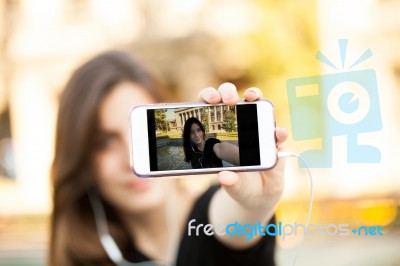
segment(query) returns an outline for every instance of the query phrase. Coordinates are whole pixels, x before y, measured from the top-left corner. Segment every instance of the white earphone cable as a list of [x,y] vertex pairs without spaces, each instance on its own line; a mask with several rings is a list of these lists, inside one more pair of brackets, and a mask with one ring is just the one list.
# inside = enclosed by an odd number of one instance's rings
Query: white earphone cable
[[305,160],[299,155],[295,153],[289,152],[278,152],[278,157],[281,158],[290,157],[294,157],[300,160],[306,168],[308,173],[310,185],[310,189],[309,204],[305,227],[304,232],[298,245],[292,264],[292,266],[294,266],[296,262],[302,245],[304,241],[305,235],[310,222],[312,212],[313,198],[313,181],[311,172]]

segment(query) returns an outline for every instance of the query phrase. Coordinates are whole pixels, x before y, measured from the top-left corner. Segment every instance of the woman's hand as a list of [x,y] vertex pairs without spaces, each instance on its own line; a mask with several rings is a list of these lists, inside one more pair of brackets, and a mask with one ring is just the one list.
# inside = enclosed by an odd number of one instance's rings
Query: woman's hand
[[[285,165],[284,160],[279,160],[276,166],[272,169],[260,172],[241,172],[237,173],[230,171],[223,171],[218,174],[218,178],[220,183],[224,189],[215,194],[210,206],[210,220],[212,224],[225,224],[235,222],[235,221],[256,223],[259,221],[263,223],[267,222],[273,215],[276,206],[282,194],[284,186],[284,169]],[[228,83],[224,83],[218,89],[210,88],[203,89],[200,93],[200,100],[208,103],[215,104],[222,102],[228,105],[232,105],[236,104],[239,98],[235,85]],[[246,247],[253,241],[246,241],[243,239],[235,239],[226,235],[219,237],[223,242],[235,247]],[[246,101],[255,101],[262,98],[262,93],[260,89],[256,88],[249,88],[244,93],[244,97]],[[277,139],[278,151],[282,150],[283,144],[287,138],[287,132],[285,129],[277,128],[275,133]]]
[[[243,172],[237,173],[229,171],[223,171],[218,174],[218,178],[221,184],[231,197],[247,208],[258,208],[265,205],[266,202],[275,205],[279,199],[283,191],[284,160],[279,160],[276,166],[271,170],[260,172]],[[236,104],[239,98],[235,85],[228,83],[224,83],[217,90],[213,88],[207,88],[201,91],[200,96],[200,100],[213,104],[222,102],[228,105],[232,105]],[[247,101],[255,101],[262,98],[262,93],[260,89],[256,88],[249,88],[244,93],[244,99]],[[277,138],[278,150],[282,150],[283,144],[287,137],[287,131],[281,128],[277,128],[275,133]]]

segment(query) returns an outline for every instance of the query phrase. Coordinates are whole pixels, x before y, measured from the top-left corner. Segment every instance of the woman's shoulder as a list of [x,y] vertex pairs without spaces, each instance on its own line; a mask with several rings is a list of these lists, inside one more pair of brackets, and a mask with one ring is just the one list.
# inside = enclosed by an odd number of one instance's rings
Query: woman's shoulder
[[211,199],[213,195],[220,186],[221,185],[211,185],[206,188],[198,189],[185,187],[182,195],[181,202],[181,206],[180,210],[182,215],[181,217],[182,227],[182,234],[184,234],[188,223],[191,219],[196,218],[204,221],[208,220],[208,207]]
[[189,220],[195,217],[195,218],[199,218],[204,221],[204,220],[208,220],[208,208],[211,200],[216,191],[220,188],[220,184],[213,184],[206,188],[193,194],[192,195],[192,207],[188,217],[189,217]]
[[219,139],[215,138],[211,137],[213,138],[208,138],[206,141],[206,145],[213,145],[217,143],[221,143],[221,141]]
[[[202,182],[198,182],[201,184],[190,186],[192,185],[180,184],[179,186],[184,195],[183,197],[188,200],[191,204],[193,209],[195,205],[202,201],[206,199],[210,199],[213,194],[214,194],[216,190],[222,186],[218,183],[214,183],[211,179],[209,181],[205,180],[206,185],[205,186]],[[211,184],[206,184],[211,181]]]

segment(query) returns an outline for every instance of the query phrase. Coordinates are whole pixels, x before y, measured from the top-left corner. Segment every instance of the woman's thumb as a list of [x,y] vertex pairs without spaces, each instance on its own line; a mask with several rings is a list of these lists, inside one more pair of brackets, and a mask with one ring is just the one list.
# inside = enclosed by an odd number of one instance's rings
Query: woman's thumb
[[241,180],[238,175],[234,172],[228,171],[223,171],[218,174],[218,178],[220,183],[222,186],[232,198],[237,199],[239,195],[241,188]]

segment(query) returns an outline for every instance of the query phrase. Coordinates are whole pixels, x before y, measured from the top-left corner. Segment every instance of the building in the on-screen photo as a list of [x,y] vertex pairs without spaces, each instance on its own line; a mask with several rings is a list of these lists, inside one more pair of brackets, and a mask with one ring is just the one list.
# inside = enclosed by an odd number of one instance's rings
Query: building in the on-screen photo
[[[224,121],[227,119],[225,114],[228,112],[232,112],[236,118],[236,113],[237,111],[236,106],[212,106],[210,107],[200,107],[180,108],[175,110],[175,119],[170,119],[168,122],[170,131],[183,132],[184,125],[187,119],[194,117],[201,121],[205,127],[207,132],[211,133],[226,132],[223,126]],[[235,121],[235,126],[237,123]]]

